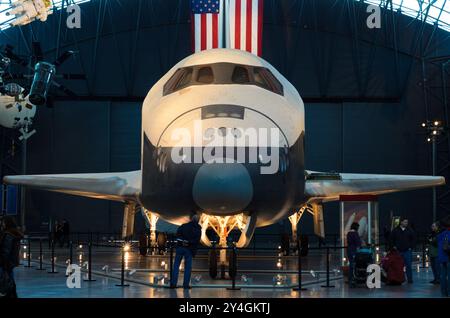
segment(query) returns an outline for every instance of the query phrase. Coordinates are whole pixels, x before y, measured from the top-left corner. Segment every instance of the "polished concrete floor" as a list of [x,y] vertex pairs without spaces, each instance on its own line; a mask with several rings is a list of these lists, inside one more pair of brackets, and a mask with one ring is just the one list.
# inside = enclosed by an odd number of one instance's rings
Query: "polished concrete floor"
[[[433,277],[429,268],[422,269],[419,264],[415,264],[415,284],[394,287],[382,285],[380,289],[370,290],[364,287],[350,289],[344,281],[339,264],[340,255],[338,251],[332,251],[330,258],[330,283],[335,288],[325,288],[321,286],[325,284],[326,257],[323,252],[313,251],[302,261],[302,284],[308,289],[300,293],[292,290],[292,286],[297,285],[297,256],[280,257],[276,251],[262,254],[241,253],[238,264],[239,271],[236,282],[240,290],[226,290],[232,283],[227,279],[211,279],[207,271],[207,256],[200,254],[195,260],[192,284],[193,288],[187,292],[182,289],[171,290],[165,287],[168,279],[169,256],[141,256],[133,250],[125,254],[125,276],[127,287],[115,286],[120,282],[121,254],[118,248],[101,247],[92,249],[92,272],[93,282],[81,281],[81,288],[68,288],[66,284],[65,269],[69,256],[68,249],[55,249],[55,269],[59,273],[49,274],[51,253],[44,247],[43,265],[46,270],[37,270],[39,263],[38,259],[39,253],[36,248],[32,248],[31,259],[32,268],[27,268],[27,250],[22,251],[23,265],[15,270],[19,297],[30,298],[157,298],[179,297],[250,298],[304,297],[309,298],[440,298],[439,286],[428,284]],[[82,278],[86,278],[86,269],[88,252],[86,246],[77,246],[73,254],[74,263],[78,263],[83,269]]]

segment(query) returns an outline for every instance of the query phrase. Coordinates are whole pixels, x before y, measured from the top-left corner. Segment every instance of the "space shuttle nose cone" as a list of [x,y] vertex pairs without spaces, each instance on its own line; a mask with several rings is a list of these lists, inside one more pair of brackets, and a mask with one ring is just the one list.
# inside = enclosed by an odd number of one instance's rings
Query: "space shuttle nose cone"
[[251,178],[246,168],[241,163],[205,163],[199,169],[195,177],[193,185],[193,199],[199,207],[211,213],[219,215],[237,212],[241,212],[246,208],[253,198],[253,186]]

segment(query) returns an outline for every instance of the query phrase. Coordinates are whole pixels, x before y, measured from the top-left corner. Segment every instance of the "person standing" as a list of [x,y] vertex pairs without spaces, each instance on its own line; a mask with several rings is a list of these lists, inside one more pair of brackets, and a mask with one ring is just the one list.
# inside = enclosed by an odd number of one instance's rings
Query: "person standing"
[[349,284],[350,288],[355,286],[353,278],[354,277],[355,257],[358,249],[361,247],[362,243],[361,239],[359,235],[358,230],[360,225],[355,222],[351,224],[350,230],[347,234],[347,255],[349,262]]
[[0,241],[0,271],[6,272],[12,282],[12,289],[4,296],[7,298],[17,298],[16,284],[14,278],[14,268],[18,266],[19,264],[20,243],[23,236],[20,230],[19,230],[15,221],[12,217],[8,216],[4,216],[1,222]]
[[406,274],[409,285],[413,283],[412,268],[412,251],[415,246],[416,242],[416,234],[412,229],[408,227],[408,218],[402,218],[400,224],[392,231],[391,236],[391,245],[399,251],[403,258],[405,264],[406,270]]
[[184,289],[190,289],[190,283],[193,257],[195,257],[201,237],[201,228],[199,224],[199,216],[195,213],[191,218],[190,222],[180,226],[177,231],[177,242],[176,255],[170,284],[170,288],[176,288],[178,280],[179,270],[180,265],[183,258],[185,263],[183,286]]
[[62,245],[67,244],[67,247],[69,247],[70,243],[70,226],[69,222],[65,219],[63,220],[62,229]]
[[431,233],[428,237],[428,254],[430,259],[430,263],[432,270],[434,279],[429,283],[433,284],[439,284],[440,278],[440,265],[438,259],[438,248],[437,237],[440,231],[439,223],[438,222],[434,222],[431,227]]
[[438,260],[440,264],[440,277],[441,293],[443,297],[450,297],[449,291],[450,281],[450,262],[449,257],[450,249],[449,245],[450,239],[450,219],[449,215],[443,223],[442,222],[443,231],[439,234],[437,238],[438,246]]

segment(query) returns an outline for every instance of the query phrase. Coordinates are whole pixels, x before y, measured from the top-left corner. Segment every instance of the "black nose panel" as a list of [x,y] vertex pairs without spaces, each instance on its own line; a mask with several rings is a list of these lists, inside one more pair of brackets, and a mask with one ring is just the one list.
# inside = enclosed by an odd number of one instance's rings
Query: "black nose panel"
[[249,205],[253,197],[253,186],[251,178],[246,168],[241,163],[206,163],[200,167],[194,179],[192,192],[194,200],[200,208],[211,213],[219,214],[223,214],[241,212]]

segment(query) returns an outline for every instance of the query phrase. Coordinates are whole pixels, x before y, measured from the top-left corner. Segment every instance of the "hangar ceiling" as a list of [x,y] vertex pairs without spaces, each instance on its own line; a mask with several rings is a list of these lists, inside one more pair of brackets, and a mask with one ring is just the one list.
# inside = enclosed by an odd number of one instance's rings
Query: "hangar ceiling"
[[[450,4],[448,0],[353,0],[356,1],[363,1],[367,3],[377,5],[385,9],[396,11],[421,21],[425,21],[430,24],[436,24],[441,28],[450,32]],[[0,3],[0,29],[5,29],[9,27],[7,22],[10,18],[4,12],[10,5],[13,0],[2,0]],[[52,12],[55,12],[68,4],[75,3],[79,4],[90,1],[92,0],[53,0],[53,7]]]

